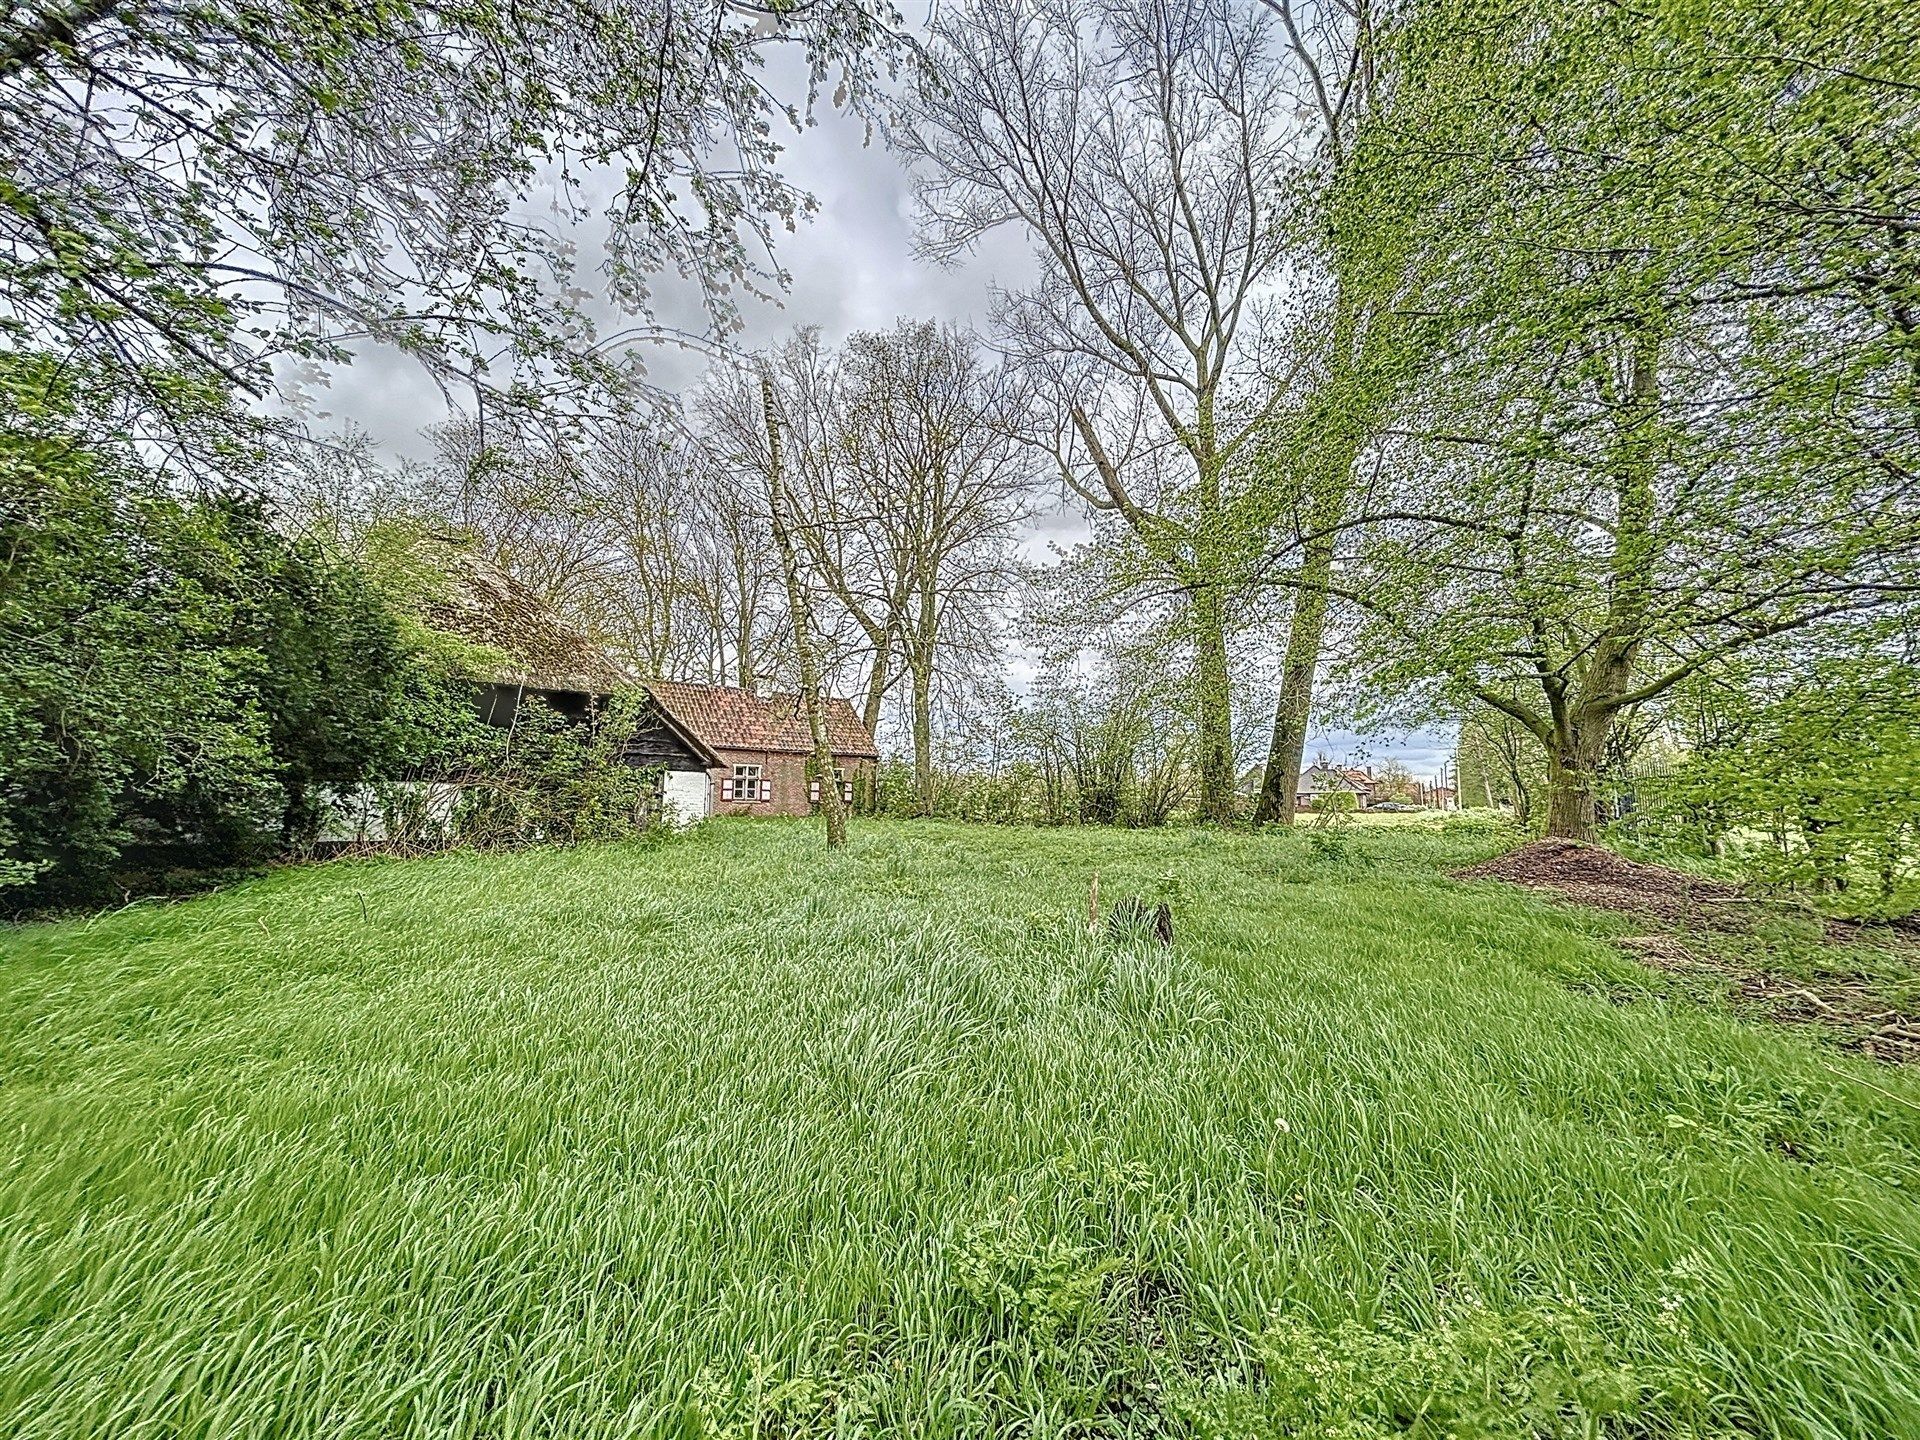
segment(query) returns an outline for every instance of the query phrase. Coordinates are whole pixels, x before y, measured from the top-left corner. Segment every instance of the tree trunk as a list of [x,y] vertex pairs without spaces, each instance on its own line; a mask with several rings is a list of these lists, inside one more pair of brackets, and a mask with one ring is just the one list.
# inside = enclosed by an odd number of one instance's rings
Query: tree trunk
[[1293,825],[1319,654],[1324,636],[1329,603],[1325,587],[1331,577],[1333,542],[1330,534],[1310,541],[1289,635],[1270,748],[1254,822]]
[[820,784],[821,808],[826,824],[826,843],[829,850],[844,847],[847,837],[847,816],[835,770],[823,712],[820,668],[813,644],[810,606],[799,580],[798,563],[787,512],[789,500],[784,481],[775,397],[771,378],[763,371],[760,384],[770,447],[768,476],[771,525],[782,565],[801,683],[803,703],[811,737],[814,768]]
[[862,721],[870,735],[876,735],[885,698],[887,677],[886,670],[886,654],[876,654],[868,679],[862,711]]
[[737,619],[735,639],[739,688],[751,695],[757,692],[756,676],[753,667],[752,620],[751,612],[743,598]]
[[1359,359],[1362,312],[1336,258],[1337,294],[1332,337],[1336,368],[1328,386],[1338,406],[1324,418],[1322,439],[1307,475],[1306,534],[1300,584],[1286,650],[1271,742],[1255,822],[1292,825],[1319,657],[1326,629],[1338,529],[1345,514],[1353,467],[1366,433],[1370,433],[1377,398],[1355,383]]
[[1546,835],[1592,843],[1598,836],[1597,790],[1601,762],[1612,719],[1611,715],[1569,719],[1548,750],[1548,805]]
[[933,671],[939,624],[937,598],[934,588],[938,565],[930,574],[923,559],[921,563],[922,574],[913,636],[905,647],[911,675],[911,717],[918,813],[924,817],[934,814],[934,785],[931,725]]
[[1198,734],[1200,805],[1203,820],[1214,823],[1230,823],[1234,817],[1235,787],[1234,758],[1231,731],[1231,699],[1222,607],[1218,589],[1204,584],[1193,592],[1192,605],[1196,650],[1196,725]]
[[916,656],[911,666],[912,690],[912,728],[917,806],[920,816],[931,816],[934,811],[934,784],[931,749],[931,695],[932,681],[931,666],[926,657]]
[[1652,597],[1656,553],[1654,478],[1657,464],[1658,372],[1661,342],[1658,333],[1643,327],[1632,332],[1615,482],[1616,500],[1606,629],[1595,637],[1580,682],[1580,699],[1571,710],[1557,717],[1548,756],[1548,836],[1592,842],[1599,830],[1597,798],[1609,737],[1622,714],[1621,703],[1631,688],[1635,662]]

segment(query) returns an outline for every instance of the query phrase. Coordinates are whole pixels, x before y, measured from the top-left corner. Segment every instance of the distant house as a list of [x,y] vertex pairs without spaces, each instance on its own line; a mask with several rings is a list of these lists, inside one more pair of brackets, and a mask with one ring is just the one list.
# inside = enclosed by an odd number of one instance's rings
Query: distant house
[[[758,696],[738,688],[675,682],[642,682],[526,585],[484,557],[451,543],[432,557],[451,583],[418,607],[426,625],[473,648],[466,660],[480,716],[487,724],[510,726],[524,703],[536,700],[576,723],[594,724],[617,692],[643,691],[650,701],[621,750],[621,758],[637,767],[659,767],[662,800],[678,819],[691,822],[718,813],[806,815],[819,800],[819,785],[810,773],[812,744],[804,709],[797,695]],[[873,738],[845,698],[826,700],[827,728],[844,798],[851,800],[854,780],[878,761]],[[363,797],[356,807],[349,803],[331,839],[378,839],[371,801]],[[425,784],[433,807],[450,810],[455,786]]]
[[[661,681],[646,686],[663,720],[695,741],[710,760],[707,813],[806,815],[820,799],[820,777],[810,774],[813,746],[803,700],[798,694],[759,695],[731,687]],[[847,699],[828,696],[824,703],[826,733],[844,800],[851,801],[855,779],[875,765],[879,756],[872,736]]]
[[1373,786],[1372,777],[1364,770],[1317,764],[1302,771],[1296,796],[1296,810],[1313,810],[1329,795],[1343,793],[1355,796],[1354,808],[1365,809],[1371,797]]

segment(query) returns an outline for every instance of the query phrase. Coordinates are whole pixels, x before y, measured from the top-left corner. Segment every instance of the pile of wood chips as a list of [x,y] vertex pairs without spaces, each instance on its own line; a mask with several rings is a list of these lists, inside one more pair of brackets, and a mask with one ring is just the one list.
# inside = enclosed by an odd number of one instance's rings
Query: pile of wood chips
[[[1671,927],[1665,931],[1622,937],[1615,943],[1642,963],[1661,972],[1721,979],[1735,1008],[1780,1024],[1818,1026],[1846,1048],[1883,1061],[1920,1064],[1920,1016],[1889,1006],[1883,987],[1842,967],[1812,977],[1785,974],[1730,958],[1708,946],[1689,945],[1686,938],[1748,931],[1770,901],[1743,894],[1737,887],[1662,867],[1634,862],[1598,846],[1562,839],[1544,839],[1453,874],[1461,879],[1496,879],[1556,893],[1577,903],[1626,914]],[[1898,927],[1876,927],[1871,937],[1863,926],[1832,920],[1821,921],[1828,944],[1848,944],[1870,939],[1920,963],[1920,947]]]

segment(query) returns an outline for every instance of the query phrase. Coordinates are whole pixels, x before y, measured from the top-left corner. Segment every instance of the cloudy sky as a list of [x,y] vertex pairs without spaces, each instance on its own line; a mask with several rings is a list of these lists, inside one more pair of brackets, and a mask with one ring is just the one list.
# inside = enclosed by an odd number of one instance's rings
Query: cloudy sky
[[[779,260],[792,275],[792,285],[779,305],[747,301],[739,344],[747,350],[777,339],[797,326],[819,325],[830,342],[857,330],[887,327],[898,317],[947,320],[985,331],[994,287],[1019,288],[1034,275],[1034,265],[1026,236],[1012,227],[993,234],[965,263],[940,267],[915,256],[912,182],[897,159],[876,138],[869,143],[863,122],[822,105],[811,127],[788,137],[783,173],[818,201],[818,212],[795,233],[780,236]],[[311,418],[325,426],[357,425],[394,458],[424,454],[423,430],[447,415],[446,403],[426,373],[402,356],[369,351],[315,392]],[[1307,752],[1376,763],[1396,758],[1422,777],[1434,776],[1452,745],[1446,735],[1425,733],[1362,735],[1328,726],[1310,736]],[[1026,539],[1029,552],[1041,556],[1049,542],[1070,543],[1084,533],[1078,515],[1064,504],[1036,518]],[[678,389],[696,380],[705,362],[686,351],[663,348],[647,357],[650,377],[665,388]],[[662,281],[662,318],[672,318],[677,301]],[[780,92],[775,68],[776,93],[802,93],[797,83]],[[1016,683],[1025,662],[1012,662]]]

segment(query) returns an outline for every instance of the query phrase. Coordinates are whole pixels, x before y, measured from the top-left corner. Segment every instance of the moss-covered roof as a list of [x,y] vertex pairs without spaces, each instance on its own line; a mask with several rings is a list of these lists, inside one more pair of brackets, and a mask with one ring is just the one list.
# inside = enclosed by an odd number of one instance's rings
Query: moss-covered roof
[[450,542],[435,542],[434,565],[446,574],[448,584],[421,604],[421,619],[431,627],[481,649],[472,679],[545,691],[566,691],[605,695],[632,683],[634,678],[608,656],[605,650],[560,616],[538,593],[471,548]]

